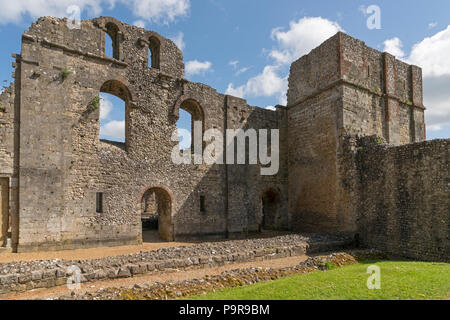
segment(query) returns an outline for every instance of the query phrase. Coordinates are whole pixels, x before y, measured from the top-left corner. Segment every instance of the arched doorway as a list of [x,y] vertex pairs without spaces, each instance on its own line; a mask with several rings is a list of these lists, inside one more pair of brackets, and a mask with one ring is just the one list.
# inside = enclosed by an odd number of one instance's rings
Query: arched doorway
[[141,214],[143,237],[143,242],[150,242],[156,233],[160,239],[166,241],[174,241],[173,228],[171,216],[172,214],[172,209],[171,198],[168,192],[162,188],[149,188],[144,194],[141,201]]
[[273,189],[269,189],[262,194],[261,202],[262,210],[262,215],[261,230],[279,230],[280,206],[280,196],[278,192]]

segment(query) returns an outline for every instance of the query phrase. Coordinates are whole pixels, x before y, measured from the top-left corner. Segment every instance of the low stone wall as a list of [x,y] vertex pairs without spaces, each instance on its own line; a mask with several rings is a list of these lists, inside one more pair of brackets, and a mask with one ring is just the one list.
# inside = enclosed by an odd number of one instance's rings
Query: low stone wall
[[195,269],[254,261],[274,259],[313,253],[338,250],[351,247],[354,239],[353,234],[315,234],[313,235],[290,235],[272,238],[207,243],[186,247],[178,247],[166,248],[155,251],[89,260],[70,261],[66,260],[53,260],[4,263],[0,264],[0,294],[26,291],[39,288],[49,288],[66,284],[71,274],[68,267],[75,266],[81,271],[81,283],[111,279],[126,278],[146,274],[153,274]]
[[356,251],[333,253],[328,255],[311,257],[297,265],[292,267],[278,268],[254,268],[236,269],[224,272],[219,275],[210,276],[208,275],[200,279],[195,279],[176,282],[159,282],[140,285],[136,285],[132,287],[110,288],[101,289],[94,292],[88,292],[84,294],[78,294],[74,292],[70,295],[66,295],[54,298],[54,300],[167,300],[199,295],[224,289],[251,285],[257,283],[270,281],[290,276],[318,271],[328,271],[331,265],[338,267],[354,264],[361,260],[385,258],[383,254],[374,250],[358,250]]

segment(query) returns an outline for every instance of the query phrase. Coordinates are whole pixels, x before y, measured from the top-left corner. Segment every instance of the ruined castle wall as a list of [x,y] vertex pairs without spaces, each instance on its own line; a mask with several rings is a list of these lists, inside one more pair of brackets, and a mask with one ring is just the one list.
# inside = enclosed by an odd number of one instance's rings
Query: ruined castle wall
[[342,93],[339,88],[327,91],[304,103],[288,110],[289,132],[289,146],[288,150],[289,168],[289,209],[294,230],[305,231],[321,231],[337,229],[335,199],[337,183],[336,160],[336,153],[338,145],[338,139],[339,107],[342,103],[341,99]]
[[[20,228],[19,251],[58,249],[136,243],[141,241],[141,203],[143,194],[151,188],[160,188],[171,200],[171,216],[168,228],[172,240],[195,236],[218,235],[255,229],[260,222],[253,212],[260,212],[259,186],[264,187],[259,176],[259,166],[244,169],[247,180],[242,199],[242,172],[227,175],[227,167],[223,165],[175,165],[171,159],[172,150],[178,143],[171,140],[178,118],[178,109],[183,101],[193,101],[200,107],[204,120],[204,129],[216,128],[223,133],[230,123],[247,123],[255,129],[269,127],[277,128],[283,116],[282,112],[273,112],[248,106],[245,101],[241,102],[236,112],[227,112],[235,107],[227,104],[226,97],[207,85],[185,81],[181,51],[170,41],[150,31],[125,25],[111,18],[99,18],[92,21],[83,21],[81,30],[69,30],[64,20],[43,17],[24,34],[20,60],[22,81],[20,89]],[[99,108],[93,103],[101,90],[114,94],[126,101],[126,143],[115,143],[99,140],[100,125]],[[104,56],[105,32],[111,29],[111,23],[117,31],[115,59]],[[148,68],[149,38],[157,38],[160,44],[159,67]],[[103,194],[103,212],[96,212],[97,193]],[[277,176],[268,178],[267,186],[283,187]],[[280,225],[287,226],[286,207],[284,203],[284,218],[280,218]],[[200,196],[205,198],[206,211],[200,210]],[[228,191],[239,194],[239,198],[228,197]],[[62,69],[71,72],[64,78]]]
[[[7,208],[3,207],[1,211],[2,213],[2,222],[2,235],[0,236],[5,238],[12,237],[13,243],[17,243],[18,234],[17,229],[10,228],[13,224],[17,225],[18,189],[17,164],[17,149],[16,145],[18,133],[18,119],[15,117],[17,110],[15,102],[16,98],[15,91],[16,83],[11,83],[9,87],[5,88],[0,95],[0,178],[5,180],[9,187],[8,193],[9,197],[9,203]],[[2,239],[0,246],[4,244],[6,239]]]
[[421,69],[397,60],[393,56],[367,47],[365,43],[342,33],[337,34],[292,64],[289,82],[288,100],[289,116],[289,176],[290,208],[295,227],[300,230],[313,230],[318,231],[334,229],[350,231],[356,229],[357,210],[353,192],[347,178],[347,155],[343,152],[344,140],[347,135],[369,136],[375,135],[396,146],[425,140],[424,110],[422,98],[422,78]]
[[395,255],[422,260],[440,260],[449,261],[450,253],[449,224],[449,210],[450,206],[449,189],[449,182],[450,144],[448,140],[436,140],[396,147],[378,144],[370,139],[364,139],[359,142],[357,160],[359,191],[359,214],[357,223],[362,244],[371,247],[377,248]]
[[340,78],[339,71],[339,39],[338,35],[327,41],[307,55],[292,64],[289,80],[288,103],[288,118],[289,134],[288,141],[289,181],[289,208],[293,229],[301,231],[326,231],[338,229],[336,203],[337,173],[336,168],[339,131],[342,121],[342,87],[337,84]]
[[[276,221],[275,229],[281,230],[285,230],[289,228],[287,201],[288,194],[287,189],[287,170],[285,153],[286,145],[286,127],[283,121],[285,118],[285,110],[271,111],[255,107],[249,107],[244,100],[227,95],[227,129],[241,129],[245,131],[249,129],[255,129],[258,134],[258,129],[268,129],[268,139],[270,139],[270,130],[283,128],[280,132],[279,143],[280,141],[280,167],[277,175],[269,176],[261,176],[261,165],[227,165],[228,194],[227,199],[229,232],[254,232],[259,230],[262,226],[262,206],[261,199],[263,194],[269,190],[273,190],[280,196],[280,207],[275,219]],[[246,150],[248,154],[248,145]],[[268,147],[270,150],[270,143]]]
[[368,47],[361,41],[344,34],[339,34],[340,40],[340,72],[345,86],[344,97],[344,113],[343,118],[344,130],[349,134],[356,134],[362,136],[376,135],[385,138],[389,143],[397,145],[406,144],[425,140],[424,111],[422,93],[422,73],[420,68],[406,64],[387,53],[383,53]]
[[0,95],[0,175],[11,176],[14,170],[14,116],[15,112],[14,103],[15,96],[14,91],[14,83],[9,87],[5,88],[3,92]]

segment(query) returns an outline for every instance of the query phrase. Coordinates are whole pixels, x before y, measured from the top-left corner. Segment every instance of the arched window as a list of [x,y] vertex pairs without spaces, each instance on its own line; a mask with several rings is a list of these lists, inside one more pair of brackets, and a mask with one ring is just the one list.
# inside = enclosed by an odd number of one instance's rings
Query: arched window
[[160,67],[160,42],[157,38],[153,36],[154,37],[150,37],[149,42],[149,53],[148,66],[151,68],[159,69]]
[[128,133],[128,120],[130,96],[129,92],[125,85],[118,81],[112,80],[113,81],[108,81],[101,87],[100,94],[100,139],[122,143],[126,146]]
[[[204,114],[202,109],[198,102],[194,100],[189,99],[184,101],[179,108],[179,118],[177,124],[178,129],[186,130],[190,133],[191,137],[191,141],[180,141],[180,148],[185,149],[190,148],[193,154],[195,150],[195,144],[196,140],[202,149],[201,152],[203,152],[203,137],[205,125],[204,120]],[[201,134],[195,130],[195,122],[201,122]],[[199,138],[196,136],[200,134]]]
[[116,25],[112,23],[108,23],[106,26],[105,41],[105,55],[112,58],[119,60],[120,55],[119,52],[119,29]]

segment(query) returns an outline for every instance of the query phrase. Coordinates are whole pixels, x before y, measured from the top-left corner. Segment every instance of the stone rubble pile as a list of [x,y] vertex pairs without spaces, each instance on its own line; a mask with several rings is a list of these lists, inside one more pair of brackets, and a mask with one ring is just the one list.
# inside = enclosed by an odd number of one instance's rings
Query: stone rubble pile
[[195,269],[254,261],[282,258],[292,256],[298,256],[308,253],[333,251],[351,247],[353,243],[353,236],[349,234],[339,233],[335,234],[325,234],[301,235],[295,234],[271,238],[204,243],[192,246],[165,248],[154,251],[88,260],[45,260],[39,261],[0,263],[0,294],[26,291],[38,288],[49,288],[66,284],[68,279],[72,274],[68,268],[72,266],[79,268],[82,283],[111,279],[126,278],[144,274],[153,274]]
[[312,257],[296,266],[277,269],[269,268],[255,268],[237,269],[224,272],[220,275],[206,276],[200,279],[195,279],[176,282],[158,282],[150,284],[140,285],[136,285],[131,288],[124,287],[118,288],[107,288],[92,292],[81,294],[74,292],[70,295],[61,296],[55,299],[62,300],[166,300],[206,294],[227,288],[245,286],[261,282],[271,281],[284,277],[300,274],[313,272],[319,270],[324,271],[329,270],[330,266],[342,267],[343,266],[357,263],[358,260],[364,260],[368,258],[374,258],[383,257],[382,253],[372,250],[365,250],[363,251],[351,251],[344,253],[335,253],[327,255]]

